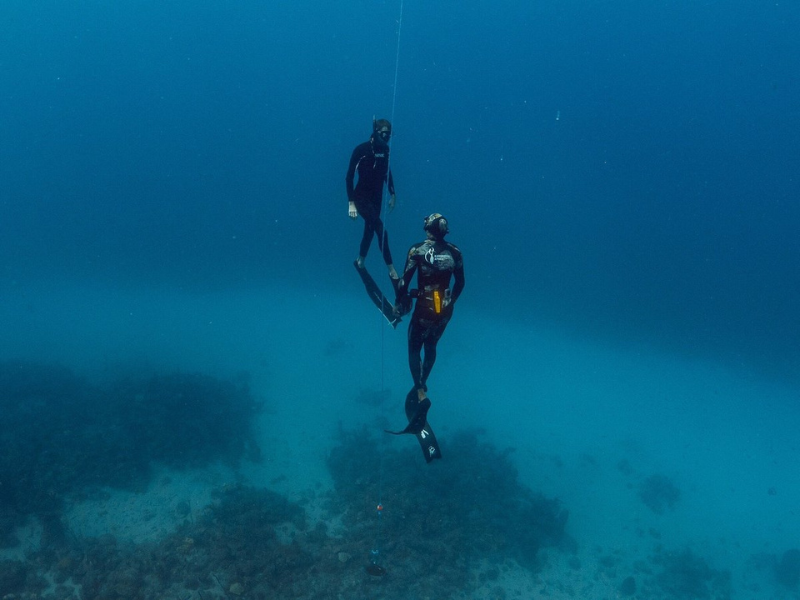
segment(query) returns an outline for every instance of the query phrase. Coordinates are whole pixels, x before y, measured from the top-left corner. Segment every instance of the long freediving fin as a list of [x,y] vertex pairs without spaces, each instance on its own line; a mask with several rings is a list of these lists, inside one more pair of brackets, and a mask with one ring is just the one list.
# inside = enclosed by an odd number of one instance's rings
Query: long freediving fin
[[364,266],[359,266],[357,259],[353,264],[360,276],[370,299],[381,312],[389,324],[394,328],[401,322],[400,316],[396,314],[394,305],[388,300]]
[[427,422],[427,414],[431,406],[431,401],[426,397],[423,401],[417,402],[418,406],[410,419],[407,427],[401,431],[396,431],[385,430],[385,432],[395,435],[412,434],[416,435],[420,434],[425,427]]

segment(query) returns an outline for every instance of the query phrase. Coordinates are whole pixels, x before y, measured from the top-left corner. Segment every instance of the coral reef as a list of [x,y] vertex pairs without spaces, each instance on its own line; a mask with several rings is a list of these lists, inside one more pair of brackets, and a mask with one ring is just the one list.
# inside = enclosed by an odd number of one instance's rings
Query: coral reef
[[[21,560],[0,560],[0,597],[23,599],[173,599],[332,600],[340,598],[506,598],[503,578],[518,565],[539,576],[550,547],[570,552],[577,543],[566,534],[568,511],[558,502],[520,484],[511,449],[497,449],[477,431],[448,432],[445,459],[429,466],[420,459],[414,438],[376,435],[368,429],[342,430],[326,461],[335,488],[315,498],[315,512],[272,491],[238,484],[215,489],[212,504],[197,512],[185,501],[175,502],[176,530],[155,540],[136,544],[109,534],[83,539],[70,530],[62,511],[65,497],[90,496],[101,486],[114,486],[135,492],[149,485],[154,461],[179,469],[221,460],[234,465],[245,456],[257,457],[251,424],[260,408],[245,384],[225,382],[206,376],[180,374],[127,378],[102,388],[90,385],[65,369],[52,366],[0,363],[0,408],[8,425],[0,431],[0,543],[14,545],[13,529],[34,516],[41,532],[41,543]],[[730,573],[716,570],[690,550],[668,552],[659,547],[650,561],[640,560],[623,576],[621,558],[613,552],[600,555],[598,576],[610,581],[618,597],[646,597],[655,600],[727,600],[730,596]],[[680,493],[668,478],[656,475],[642,483],[641,500],[657,513],[673,507]],[[792,549],[769,563],[784,586],[795,588],[800,580],[800,551]],[[547,580],[541,589],[560,589],[574,596],[567,571],[566,581]],[[572,573],[583,569],[575,555],[565,564]]]
[[711,568],[705,560],[695,554],[690,549],[680,551],[659,553],[652,561],[661,567],[661,571],[655,577],[654,586],[660,589],[664,597],[673,600],[728,600],[731,595],[731,574],[727,571],[719,571]]
[[0,598],[4,598],[8,595],[22,590],[26,581],[27,569],[25,565],[20,561],[4,560],[0,560]]
[[[188,520],[159,541],[139,544],[121,543],[112,535],[83,539],[68,535],[51,535],[24,561],[0,562],[0,585],[5,593],[53,598],[122,598],[135,600],[159,597],[217,599],[227,598],[325,600],[340,598],[442,598],[468,594],[479,586],[498,580],[511,557],[534,570],[539,566],[538,549],[564,542],[567,514],[558,501],[540,496],[520,484],[509,456],[470,433],[456,434],[448,444],[448,460],[438,469],[420,463],[414,445],[391,450],[382,440],[362,432],[343,432],[339,445],[331,452],[329,465],[336,489],[322,498],[326,506],[325,519],[310,527],[303,507],[273,492],[240,485],[227,486],[214,491],[212,504],[194,520]],[[378,513],[376,504],[382,496],[386,509]],[[496,586],[496,597],[502,597],[502,587]]]
[[[231,595],[245,595],[249,598],[318,597],[304,594],[308,586],[306,578],[316,563],[315,558],[299,540],[304,539],[305,517],[302,508],[269,491],[234,486],[215,493],[217,500],[197,523],[188,523],[158,543],[127,547],[120,545],[110,536],[85,540],[75,544],[59,556],[51,557],[59,564],[68,563],[71,579],[81,586],[83,597],[145,599],[162,595],[185,598],[198,591],[201,598],[225,598]],[[285,539],[278,536],[282,529],[288,532]]]
[[104,389],[88,384],[63,367],[39,364],[0,362],[0,409],[4,422],[0,439],[0,547],[15,546],[14,528],[23,524],[28,515],[38,515],[50,536],[61,536],[58,514],[65,495],[92,487],[107,486],[133,490],[145,488],[149,480],[151,464],[155,461],[176,468],[205,465],[216,459],[234,463],[246,455],[258,455],[251,424],[260,406],[252,397],[246,385],[220,381],[208,376],[185,374],[132,378],[117,382]]
[[783,585],[790,588],[796,588],[800,582],[800,549],[793,548],[785,552],[775,566],[775,572],[778,582]]
[[651,476],[644,480],[640,486],[639,493],[639,497],[645,505],[657,514],[662,514],[668,509],[673,509],[680,497],[680,491],[668,477],[656,474]]
[[621,583],[619,587],[619,592],[622,597],[628,597],[633,596],[636,592],[636,579],[632,576],[627,576]]
[[[382,554],[392,581],[401,580],[410,597],[447,597],[448,593],[469,592],[475,567],[483,560],[498,565],[510,557],[532,570],[538,567],[538,552],[541,547],[557,545],[564,540],[568,513],[557,500],[546,498],[521,485],[508,454],[480,440],[476,431],[454,434],[448,441],[447,459],[433,468],[417,460],[416,449],[410,442],[403,452],[380,447],[378,441],[362,432],[343,432],[341,443],[330,455],[329,466],[336,488],[336,501],[346,505],[343,521],[352,535],[360,539],[361,553],[375,531],[377,518],[382,519]],[[383,497],[384,509],[380,518],[368,507]]]

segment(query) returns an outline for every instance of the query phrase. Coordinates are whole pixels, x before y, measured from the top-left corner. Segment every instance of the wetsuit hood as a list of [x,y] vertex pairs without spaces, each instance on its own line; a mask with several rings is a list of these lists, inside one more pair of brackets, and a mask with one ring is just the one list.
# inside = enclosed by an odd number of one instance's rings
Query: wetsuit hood
[[447,219],[442,215],[438,213],[433,213],[424,219],[424,230],[428,233],[435,239],[439,241],[444,240],[445,235],[450,232]]

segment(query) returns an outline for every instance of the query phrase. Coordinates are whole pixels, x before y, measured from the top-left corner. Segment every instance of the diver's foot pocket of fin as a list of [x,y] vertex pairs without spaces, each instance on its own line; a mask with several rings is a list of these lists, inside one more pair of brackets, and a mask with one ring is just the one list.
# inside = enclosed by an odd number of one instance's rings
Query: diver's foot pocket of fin
[[407,428],[408,431],[415,434],[420,433],[425,426],[428,412],[431,406],[430,398],[426,397],[419,402],[416,412],[411,419]]
[[418,405],[414,413],[409,420],[409,424],[404,430],[395,432],[393,431],[385,430],[386,432],[395,435],[410,434],[419,435],[425,427],[427,420],[427,414],[431,406],[431,402],[430,399],[426,397],[425,399],[417,403]]

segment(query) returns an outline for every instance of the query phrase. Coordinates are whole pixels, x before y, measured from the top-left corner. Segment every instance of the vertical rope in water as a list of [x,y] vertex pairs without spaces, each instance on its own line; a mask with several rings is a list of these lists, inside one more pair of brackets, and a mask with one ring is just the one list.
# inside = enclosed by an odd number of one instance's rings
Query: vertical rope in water
[[398,76],[399,68],[400,46],[400,42],[403,14],[403,0],[400,0],[400,13],[398,21],[396,51],[395,69],[393,87],[393,96],[391,114],[391,121],[393,125],[394,123],[395,109],[396,105]]
[[[376,509],[378,524],[378,529],[374,546],[371,555],[372,564],[377,564],[380,553],[380,545],[382,529],[382,513],[383,509],[382,496],[384,461],[383,443],[379,443],[379,476],[378,503]],[[390,121],[392,125],[392,131],[394,131],[398,76],[399,70],[400,44],[403,14],[403,0],[400,0],[400,12],[397,26],[395,68],[393,84],[393,92]],[[384,225],[382,247],[386,248],[389,216],[388,203],[388,176],[391,172],[391,137],[389,144],[390,148],[387,175],[387,184],[383,191],[382,210],[384,217]],[[381,317],[380,321],[381,331],[381,359],[380,392],[383,396],[386,392],[384,375],[385,369],[385,326]]]
[[[400,12],[397,30],[395,68],[393,84],[393,94],[390,121],[392,125],[392,131],[394,131],[396,101],[397,97],[397,87],[399,68],[400,46],[403,12],[403,0],[400,0]],[[392,137],[389,142],[390,151],[387,163],[388,167],[387,174],[387,184],[383,192],[383,205],[382,209],[384,216],[384,225],[382,245],[385,247],[388,234],[388,223],[389,219],[388,200],[389,193],[388,188],[388,177],[391,172],[391,153]],[[385,328],[382,326],[381,344],[382,348],[381,359],[381,391],[384,392],[384,378],[383,349]]]
[[[400,0],[400,13],[398,21],[396,44],[396,49],[395,68],[393,84],[393,94],[390,119],[392,126],[392,131],[394,131],[398,76],[399,70],[400,46],[403,12],[403,0]],[[383,207],[384,221],[383,244],[386,244],[387,230],[387,226],[389,218],[389,213],[387,209],[388,185],[388,178],[387,185],[383,193]],[[388,164],[387,179],[390,172],[391,174],[391,150],[389,154]],[[390,151],[391,149],[393,135],[389,143]]]

